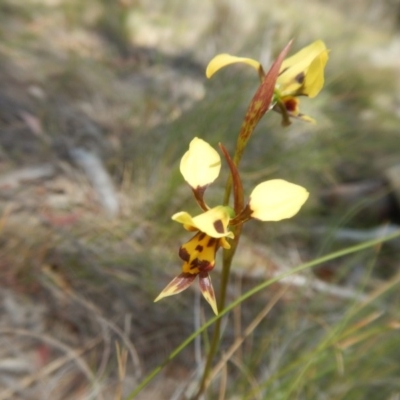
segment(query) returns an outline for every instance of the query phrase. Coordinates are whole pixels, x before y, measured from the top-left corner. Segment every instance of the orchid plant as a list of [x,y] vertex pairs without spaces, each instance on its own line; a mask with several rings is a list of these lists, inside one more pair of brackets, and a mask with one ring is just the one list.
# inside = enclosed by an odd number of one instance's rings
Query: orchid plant
[[[194,217],[183,210],[171,216],[173,220],[183,225],[186,230],[195,232],[194,236],[179,248],[179,257],[183,260],[182,271],[164,289],[154,301],[180,293],[189,287],[198,276],[200,291],[215,313],[224,308],[226,291],[232,261],[240,239],[243,224],[252,219],[264,221],[278,221],[293,217],[298,212],[309,196],[308,191],[303,187],[282,179],[274,179],[262,182],[255,187],[248,197],[245,196],[238,167],[245,148],[256,126],[266,112],[272,110],[281,114],[283,127],[289,125],[292,119],[298,119],[308,122],[316,122],[312,118],[299,111],[299,96],[316,97],[324,85],[324,69],[328,59],[328,51],[324,43],[318,40],[286,59],[291,42],[283,49],[266,74],[259,62],[250,58],[233,56],[228,54],[219,54],[211,60],[206,69],[206,76],[209,78],[222,68],[235,63],[244,63],[256,69],[261,81],[248,107],[238,136],[234,155],[231,157],[223,145],[218,145],[230,169],[230,177],[226,184],[225,194],[222,204],[211,208],[205,203],[204,195],[207,187],[217,179],[221,168],[221,157],[213,147],[202,139],[195,137],[190,143],[188,151],[183,155],[180,164],[180,170],[184,179],[189,185],[202,212]],[[204,392],[209,371],[220,340],[220,319],[217,319],[202,379],[196,399]],[[217,302],[209,273],[215,268],[216,252],[223,247],[223,263],[219,298]],[[233,204],[231,204],[231,194],[233,194]]]

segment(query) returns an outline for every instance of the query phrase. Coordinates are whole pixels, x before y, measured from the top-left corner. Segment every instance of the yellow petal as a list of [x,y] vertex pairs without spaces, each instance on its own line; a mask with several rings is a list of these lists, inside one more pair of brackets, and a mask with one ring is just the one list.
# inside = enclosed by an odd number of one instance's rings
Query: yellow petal
[[304,87],[302,90],[302,94],[304,94],[311,98],[315,97],[321,90],[324,84],[324,69],[328,59],[328,52],[329,51],[325,50],[318,55],[312,62],[309,67],[305,78]]
[[323,41],[318,40],[303,48],[291,57],[285,59],[282,64],[280,69],[281,75],[285,74],[289,69],[296,69],[300,72],[307,68],[315,58],[321,53],[327,49]]
[[195,217],[193,217],[186,212],[179,212],[173,215],[172,219],[177,222],[183,224],[186,229],[195,228],[211,237],[216,238],[228,237],[232,238],[234,237],[233,233],[227,230],[230,219],[230,214],[228,208],[223,206],[218,206]]
[[298,185],[279,179],[275,179],[258,184],[251,194],[249,204],[252,211],[251,217],[264,221],[277,221],[294,216],[300,209],[307,199],[309,195],[306,189]]
[[221,166],[221,160],[218,152],[205,141],[196,137],[191,142],[188,150],[181,159],[180,170],[187,183],[194,189],[206,186],[214,181],[218,177]]
[[[327,52],[325,44],[320,40],[315,42],[304,48],[294,55],[288,58],[282,63],[279,76],[277,80],[277,86],[283,95],[290,94],[294,94],[303,84],[308,73],[310,67],[315,59],[321,57],[322,60],[325,60],[325,63],[318,62],[314,67],[318,65],[323,68],[318,71],[318,77],[322,73],[323,77],[323,69],[325,66],[327,59]],[[312,76],[317,72],[313,69]]]
[[181,273],[181,274],[175,277],[164,289],[154,301],[155,302],[159,301],[160,300],[165,297],[177,294],[181,292],[190,286],[193,282],[197,275],[195,274]]
[[214,290],[212,284],[211,279],[208,273],[200,273],[199,278],[199,283],[201,292],[203,296],[206,300],[211,306],[215,314],[218,315],[218,311]]
[[228,65],[236,63],[244,63],[249,65],[259,71],[261,64],[257,61],[253,59],[249,58],[239,57],[234,56],[224,53],[225,54],[220,54],[214,57],[209,63],[206,69],[206,74],[207,78],[209,78],[222,68]]

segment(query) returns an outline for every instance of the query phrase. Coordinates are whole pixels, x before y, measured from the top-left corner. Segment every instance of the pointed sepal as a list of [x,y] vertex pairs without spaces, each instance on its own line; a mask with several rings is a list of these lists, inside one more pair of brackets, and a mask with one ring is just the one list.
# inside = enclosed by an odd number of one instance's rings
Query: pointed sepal
[[216,315],[218,315],[218,310],[215,295],[210,276],[207,272],[201,272],[199,275],[199,284],[201,292],[206,301],[209,303],[213,310]]
[[269,70],[264,77],[248,108],[240,131],[237,143],[237,152],[234,161],[236,165],[237,165],[248,142],[255,128],[262,117],[271,107],[271,103],[273,99],[276,83],[282,63],[288,52],[293,41],[290,41],[281,52]]
[[196,274],[182,273],[175,277],[164,289],[153,302],[156,302],[162,299],[162,298],[177,294],[185,290],[192,284],[195,279],[197,275]]

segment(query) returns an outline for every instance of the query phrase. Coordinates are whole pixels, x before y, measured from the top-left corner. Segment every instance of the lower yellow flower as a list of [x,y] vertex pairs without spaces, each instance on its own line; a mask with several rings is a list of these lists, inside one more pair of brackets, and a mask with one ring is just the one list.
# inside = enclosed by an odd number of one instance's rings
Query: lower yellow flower
[[[297,213],[310,195],[305,188],[281,179],[275,179],[263,182],[256,186],[251,193],[247,204],[237,200],[243,193],[240,177],[235,168],[233,163],[225,149],[221,146],[231,168],[235,201],[235,210],[228,206],[222,205],[209,209],[201,198],[205,188],[216,176],[215,166],[220,164],[219,158],[215,156],[210,145],[196,137],[191,143],[189,151],[185,153],[181,163],[181,171],[192,189],[204,212],[193,217],[185,211],[178,212],[172,216],[173,220],[183,225],[185,229],[196,233],[191,239],[180,247],[179,256],[184,262],[182,266],[182,272],[168,284],[154,301],[158,301],[163,298],[180,293],[189,287],[198,276],[201,294],[211,306],[216,315],[218,311],[214,291],[209,274],[214,268],[216,253],[220,247],[227,249],[231,247],[227,239],[234,239],[234,234],[229,228],[246,222],[251,219],[257,219],[263,221],[277,221],[292,217]],[[204,168],[201,174],[196,170]],[[203,165],[202,160],[207,162]]]
[[207,235],[206,233],[199,231],[196,235],[179,249],[179,257],[185,262],[182,266],[182,273],[175,277],[165,288],[155,300],[155,302],[160,300],[165,297],[180,293],[191,285],[197,276],[199,277],[199,284],[202,295],[211,306],[215,314],[218,314],[217,306],[214,291],[209,273],[215,267],[215,256],[217,251],[221,246],[225,247],[229,246],[225,238],[215,238]]

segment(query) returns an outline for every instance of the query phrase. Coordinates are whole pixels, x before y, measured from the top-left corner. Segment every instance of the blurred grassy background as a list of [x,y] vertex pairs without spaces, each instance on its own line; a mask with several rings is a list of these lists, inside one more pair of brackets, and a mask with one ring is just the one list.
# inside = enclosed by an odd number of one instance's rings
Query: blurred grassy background
[[[180,269],[177,249],[189,236],[169,217],[178,210],[197,211],[196,205],[178,170],[179,160],[194,135],[232,150],[245,112],[259,81],[253,72],[239,66],[223,70],[209,81],[204,78],[205,65],[219,51],[260,59],[266,68],[284,45],[294,37],[292,53],[316,39],[323,39],[331,51],[326,73],[326,86],[315,100],[302,99],[302,111],[318,119],[316,126],[297,121],[283,130],[278,114],[268,114],[259,124],[242,162],[242,177],[248,193],[259,181],[280,177],[307,187],[312,196],[297,218],[278,224],[247,223],[233,270],[230,300],[273,274],[342,247],[374,237],[377,228],[395,229],[400,222],[399,200],[400,130],[400,1],[269,1],[230,1],[72,0],[1,0],[0,7],[0,268],[2,280],[1,359],[12,361],[0,363],[0,399],[33,398],[69,399],[114,398],[120,389],[126,396],[149,370],[158,364],[210,313],[193,289],[155,305],[151,301]],[[303,284],[289,283],[274,287],[245,304],[227,320],[222,349],[227,351],[258,312],[278,295],[277,303],[222,370],[211,389],[210,399],[396,399],[400,398],[399,332],[399,245],[389,244],[331,262],[305,274]],[[190,398],[191,383],[196,381],[201,365],[196,348],[189,347],[137,398],[146,399]],[[115,340],[128,350],[127,370],[122,382],[118,379]],[[209,204],[220,203],[227,170],[206,194]],[[212,277],[218,288],[219,266]]]

